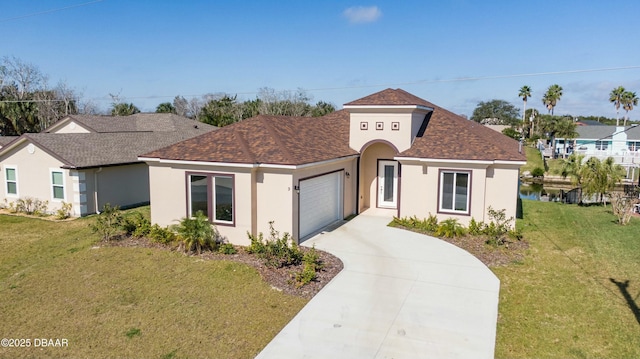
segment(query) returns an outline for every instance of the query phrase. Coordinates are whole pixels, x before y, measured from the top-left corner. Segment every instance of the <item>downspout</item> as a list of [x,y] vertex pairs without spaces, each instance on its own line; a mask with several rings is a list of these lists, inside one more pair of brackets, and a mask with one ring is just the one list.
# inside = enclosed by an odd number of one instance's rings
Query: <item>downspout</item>
[[96,214],[100,214],[101,213],[99,208],[98,201],[98,173],[102,172],[103,167],[99,167],[99,169],[95,171],[94,172],[94,199]]

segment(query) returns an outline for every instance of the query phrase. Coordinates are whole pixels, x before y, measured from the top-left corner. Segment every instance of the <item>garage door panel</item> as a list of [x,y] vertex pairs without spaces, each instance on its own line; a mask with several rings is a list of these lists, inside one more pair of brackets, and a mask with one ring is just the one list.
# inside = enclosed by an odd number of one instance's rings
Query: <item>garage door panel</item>
[[342,219],[342,171],[332,173],[300,181],[300,238],[303,238],[338,220]]

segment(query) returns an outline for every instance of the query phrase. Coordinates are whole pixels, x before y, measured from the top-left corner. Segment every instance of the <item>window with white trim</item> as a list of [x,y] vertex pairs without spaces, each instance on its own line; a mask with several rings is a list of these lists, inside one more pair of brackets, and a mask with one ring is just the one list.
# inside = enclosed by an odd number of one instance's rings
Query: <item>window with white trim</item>
[[609,141],[595,141],[595,146],[596,150],[607,150],[608,148]]
[[50,170],[51,176],[52,199],[55,200],[61,200],[61,201],[65,200],[64,174],[63,171]]
[[640,151],[640,141],[628,141],[627,144],[630,152],[631,151]]
[[16,197],[18,196],[18,179],[17,168],[12,166],[4,166],[5,182],[5,187],[7,196]]
[[470,194],[470,172],[464,172],[441,170],[440,175],[439,204],[439,211],[463,214],[469,214]]
[[194,216],[199,210],[214,223],[229,224],[234,224],[234,177],[231,175],[205,174],[188,174],[188,185],[189,189],[188,198],[188,216]]

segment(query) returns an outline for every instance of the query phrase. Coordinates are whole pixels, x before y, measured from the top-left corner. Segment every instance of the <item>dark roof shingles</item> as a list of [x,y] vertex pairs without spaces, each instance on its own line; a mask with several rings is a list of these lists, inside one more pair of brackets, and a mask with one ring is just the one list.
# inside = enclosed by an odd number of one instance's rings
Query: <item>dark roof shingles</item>
[[220,129],[144,155],[143,157],[212,162],[247,163],[251,164],[260,163],[287,165],[300,165],[358,154],[355,150],[349,148],[349,115],[347,111],[341,110],[323,117],[296,117],[260,115]]

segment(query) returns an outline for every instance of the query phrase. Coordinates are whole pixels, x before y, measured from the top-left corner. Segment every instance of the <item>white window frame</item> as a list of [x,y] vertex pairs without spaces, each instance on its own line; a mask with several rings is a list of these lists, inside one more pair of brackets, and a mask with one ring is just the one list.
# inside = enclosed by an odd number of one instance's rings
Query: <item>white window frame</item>
[[[65,202],[67,197],[66,194],[65,177],[66,171],[62,169],[56,168],[51,168],[49,171],[50,190],[51,198],[52,202]],[[62,185],[56,184],[53,183],[53,173],[61,173],[62,175]],[[63,194],[63,198],[62,199],[58,198],[55,198],[55,194],[54,187],[62,187]]]
[[608,150],[609,145],[609,141],[601,140],[597,140],[599,141],[595,141],[595,149],[598,151],[604,151]]
[[[15,198],[19,198],[19,183],[18,170],[17,166],[13,165],[4,165],[3,167],[4,187],[4,191],[6,195],[6,197]],[[7,169],[13,169],[15,174],[15,179],[14,181],[10,181],[8,180],[7,173]],[[11,182],[15,183],[16,189],[16,194],[10,193],[9,194],[8,187],[9,182]]]
[[[472,172],[464,170],[446,170],[442,169],[444,170],[440,170],[439,177],[439,183],[438,194],[439,198],[438,203],[438,212],[444,213],[448,213],[466,215],[470,214],[471,195],[472,177]],[[456,187],[457,179],[459,174],[462,175],[462,174],[467,175],[466,200],[466,210],[455,210],[456,196]],[[443,208],[444,190],[444,178],[445,174],[454,174],[454,178],[452,195],[453,207],[452,209]]]

